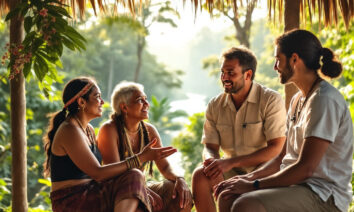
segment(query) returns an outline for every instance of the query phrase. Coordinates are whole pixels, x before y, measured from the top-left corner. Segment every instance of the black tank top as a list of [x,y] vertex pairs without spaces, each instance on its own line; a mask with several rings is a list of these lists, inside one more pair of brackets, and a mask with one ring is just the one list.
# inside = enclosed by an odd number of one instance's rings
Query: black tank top
[[[58,156],[52,153],[51,153],[50,157],[51,179],[52,182],[56,182],[75,179],[89,179],[90,177],[79,169],[73,162],[68,155],[62,156]],[[99,163],[101,164],[102,160],[102,157],[96,145],[91,145],[90,149],[95,156]]]

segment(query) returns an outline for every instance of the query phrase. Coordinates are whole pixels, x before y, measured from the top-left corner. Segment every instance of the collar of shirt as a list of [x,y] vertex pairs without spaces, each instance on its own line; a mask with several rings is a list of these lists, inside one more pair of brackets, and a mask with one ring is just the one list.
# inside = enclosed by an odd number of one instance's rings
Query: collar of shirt
[[[252,84],[253,84],[250,91],[248,96],[247,97],[245,101],[252,103],[257,103],[258,95],[260,87],[261,86],[257,83],[253,82]],[[223,103],[223,107],[225,107],[229,106],[233,111],[236,110],[231,98],[231,95],[226,93],[225,94],[227,95]]]

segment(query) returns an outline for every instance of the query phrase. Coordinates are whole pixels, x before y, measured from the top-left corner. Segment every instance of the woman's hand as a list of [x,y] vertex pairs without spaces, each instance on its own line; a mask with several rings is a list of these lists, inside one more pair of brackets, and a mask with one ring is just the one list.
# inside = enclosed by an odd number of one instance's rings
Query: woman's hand
[[149,200],[151,203],[151,204],[153,211],[158,211],[162,209],[163,207],[163,201],[161,197],[156,193],[150,189],[148,188],[147,187],[147,191],[149,199]]
[[144,148],[139,154],[138,152],[138,156],[141,162],[143,163],[147,161],[155,160],[159,160],[165,158],[169,156],[177,151],[175,148],[171,147],[163,147],[153,148],[156,144],[157,143],[157,139],[155,138],[147,145]]
[[179,198],[179,202],[180,208],[184,208],[192,204],[192,195],[185,181],[182,177],[177,177],[175,182],[175,186],[173,192],[172,198],[175,199],[178,193]]

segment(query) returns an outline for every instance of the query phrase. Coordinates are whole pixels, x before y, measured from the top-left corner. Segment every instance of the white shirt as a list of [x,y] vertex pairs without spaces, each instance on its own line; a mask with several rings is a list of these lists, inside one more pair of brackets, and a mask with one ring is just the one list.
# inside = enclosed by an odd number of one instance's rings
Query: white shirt
[[293,97],[288,115],[287,128],[287,150],[282,162],[281,169],[293,164],[297,161],[305,138],[312,137],[317,137],[329,141],[330,145],[325,153],[318,166],[311,177],[305,180],[312,190],[319,195],[322,200],[327,201],[330,196],[334,196],[335,205],[342,211],[347,211],[349,205],[352,200],[352,187],[351,183],[352,169],[353,141],[353,129],[351,116],[346,102],[337,89],[325,81],[321,81],[316,89],[309,97],[306,104],[303,108],[296,122],[290,120],[293,116],[295,108],[293,105],[300,94],[300,92]]

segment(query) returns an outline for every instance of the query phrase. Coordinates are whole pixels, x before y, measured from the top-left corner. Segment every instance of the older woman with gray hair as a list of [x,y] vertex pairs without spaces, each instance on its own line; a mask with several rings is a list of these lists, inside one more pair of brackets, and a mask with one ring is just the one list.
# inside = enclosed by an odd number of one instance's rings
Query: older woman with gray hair
[[[156,142],[156,147],[162,147],[161,139],[158,132],[154,126],[143,121],[149,118],[148,114],[149,104],[142,85],[137,83],[123,81],[115,87],[111,99],[112,110],[115,112],[111,115],[111,119],[103,124],[98,133],[98,146],[102,154],[103,162],[107,164],[113,163],[124,160],[141,151],[147,145],[151,142]],[[154,160],[160,172],[166,179],[162,182],[149,182],[147,186],[150,203],[154,211],[166,211],[170,212],[177,211],[190,211],[192,207],[192,195],[183,177],[179,176],[173,171],[169,162],[165,159]],[[148,163],[144,163],[138,168],[143,172],[149,165],[149,173],[152,174],[153,161]]]

